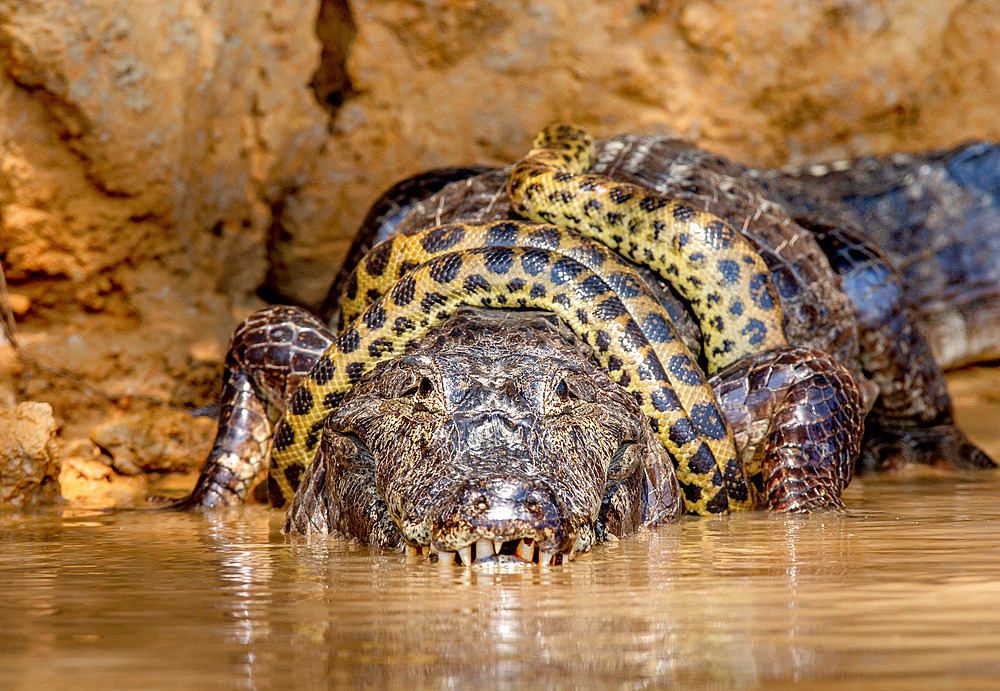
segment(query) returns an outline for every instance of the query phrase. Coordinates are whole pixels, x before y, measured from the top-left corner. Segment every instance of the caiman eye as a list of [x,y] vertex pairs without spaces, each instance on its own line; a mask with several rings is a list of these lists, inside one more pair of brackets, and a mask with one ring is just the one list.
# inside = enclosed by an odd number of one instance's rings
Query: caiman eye
[[423,376],[413,382],[402,391],[400,392],[399,397],[413,397],[415,396],[426,397],[430,395],[434,392],[434,384],[430,378]]
[[596,393],[593,384],[587,377],[571,372],[559,379],[553,387],[549,405],[555,405],[561,414],[569,411],[569,403],[587,401],[594,401]]
[[559,401],[563,402],[567,402],[570,397],[570,392],[565,380],[560,380],[556,386],[554,392]]

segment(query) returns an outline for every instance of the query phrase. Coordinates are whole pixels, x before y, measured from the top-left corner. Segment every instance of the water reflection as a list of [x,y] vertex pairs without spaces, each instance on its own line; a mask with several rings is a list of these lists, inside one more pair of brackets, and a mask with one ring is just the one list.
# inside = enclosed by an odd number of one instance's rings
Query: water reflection
[[0,513],[0,682],[54,686],[289,686],[296,683],[465,687],[475,684],[748,686],[778,681],[853,680],[974,684],[1000,674],[1000,511],[996,504],[1000,472],[926,481],[866,481],[850,489],[848,514],[789,517],[755,514],[687,521],[612,543],[567,566],[490,571],[441,566],[334,540],[289,538],[280,534],[281,513],[254,507],[202,516],[162,513]]

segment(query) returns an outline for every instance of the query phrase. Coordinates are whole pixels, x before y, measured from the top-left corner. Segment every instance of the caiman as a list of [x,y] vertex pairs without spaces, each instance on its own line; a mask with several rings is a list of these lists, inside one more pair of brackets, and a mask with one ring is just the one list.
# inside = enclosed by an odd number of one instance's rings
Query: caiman
[[668,139],[627,136],[592,146],[578,128],[546,129],[529,155],[512,168],[452,170],[419,176],[392,190],[374,206],[327,301],[326,321],[348,315],[338,336],[322,321],[297,308],[273,307],[252,316],[236,330],[229,350],[219,433],[197,486],[183,506],[240,503],[272,456],[267,488],[276,505],[291,501],[285,530],[341,534],[371,544],[435,554],[440,561],[504,559],[560,563],[603,541],[680,515],[765,507],[786,511],[836,509],[859,456],[866,412],[870,423],[862,465],[877,467],[910,459],[967,468],[994,465],[955,428],[943,380],[890,263],[829,196],[813,193],[823,213],[781,205],[778,191],[804,186],[800,176],[767,175]]

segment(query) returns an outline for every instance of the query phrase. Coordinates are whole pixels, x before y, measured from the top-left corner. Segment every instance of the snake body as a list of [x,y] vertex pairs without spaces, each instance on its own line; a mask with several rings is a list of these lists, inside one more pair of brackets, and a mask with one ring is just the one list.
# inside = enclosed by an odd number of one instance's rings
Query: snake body
[[[637,288],[643,281],[595,243],[562,234],[556,228],[509,223],[482,228],[459,225],[435,228],[420,235],[388,240],[369,252],[347,284],[342,316],[350,320],[365,303],[372,302],[321,359],[294,397],[275,433],[273,463],[282,473],[276,484],[287,502],[317,445],[323,420],[350,387],[378,360],[398,354],[404,344],[475,296],[483,306],[538,307],[573,316],[573,330],[594,347],[618,383],[635,392],[665,447],[674,454],[689,513],[718,513],[752,504],[730,431],[699,368],[656,300]],[[593,152],[593,140],[581,129],[559,125],[540,132],[531,151],[511,174],[509,189],[516,208],[534,220],[553,221],[597,239],[661,274],[689,301],[705,336],[705,356],[711,373],[747,356],[785,345],[781,309],[766,265],[737,231],[716,217],[632,186],[585,174]],[[480,244],[522,255],[519,274],[513,262],[480,261]],[[591,287],[578,286],[579,302],[572,306],[563,284],[586,273]],[[642,356],[628,368],[609,346],[614,340],[629,357]],[[589,314],[587,306],[607,291],[615,295]],[[609,276],[591,272],[606,262],[617,270]],[[425,273],[435,290],[419,296],[412,294],[425,290]],[[615,336],[608,332],[616,319],[624,320]],[[606,329],[587,330],[593,319]],[[576,249],[577,259],[558,251]],[[534,251],[518,248],[524,240]],[[400,303],[403,292],[411,299]],[[465,250],[440,254],[461,247]]]
[[[283,504],[293,495],[301,475],[315,451],[326,415],[339,404],[345,394],[376,362],[396,355],[431,326],[443,321],[461,304],[498,308],[538,308],[555,312],[593,349],[597,358],[619,384],[636,395],[660,440],[676,457],[688,510],[694,513],[722,513],[734,506],[749,506],[748,491],[737,460],[731,434],[697,366],[669,328],[669,321],[653,300],[614,290],[605,279],[576,260],[554,251],[535,248],[497,246],[442,253],[408,272],[392,285],[340,334],[335,344],[325,351],[293,396],[275,431],[271,470]],[[484,228],[454,224],[444,231],[472,235],[498,229],[496,223]],[[640,278],[620,265],[614,275],[624,286],[641,284]],[[546,227],[509,222],[505,227],[516,232],[546,231]],[[641,319],[657,346],[652,345],[635,318]],[[657,355],[657,347],[668,357],[666,369]],[[685,398],[682,402],[670,379],[676,381]],[[374,269],[371,263],[363,263],[369,276]]]
[[[348,276],[373,247],[389,238],[412,207],[414,200],[424,199],[453,183],[468,179],[489,171],[489,168],[473,166],[443,168],[425,172],[400,181],[384,192],[369,210],[361,225],[366,231],[357,234],[332,285],[333,289],[327,295],[318,313],[328,314],[340,311],[344,287]],[[339,323],[341,329],[345,322],[341,319]]]
[[709,374],[744,357],[785,345],[781,307],[766,263],[738,231],[718,217],[634,185],[583,173],[589,168],[593,152],[593,140],[581,129],[569,126],[553,126],[541,131],[528,155],[514,167],[508,186],[513,209],[525,217],[569,228],[598,239],[632,261],[649,267],[670,283],[686,299],[702,331]]
[[[372,301],[380,298],[395,278],[404,276],[413,268],[444,253],[490,246],[532,248],[560,255],[550,277],[552,281],[560,281],[576,262],[592,271],[614,290],[623,305],[649,342],[666,380],[689,419],[702,420],[706,416],[719,417],[712,392],[688,348],[674,332],[671,321],[656,298],[630,265],[601,243],[576,233],[545,224],[504,221],[484,224],[452,224],[436,227],[407,236],[395,236],[375,247],[347,280],[342,301],[342,319],[355,320]],[[745,482],[738,463],[731,434],[727,431],[724,439],[702,434],[703,441],[713,453],[716,468],[727,483],[731,504],[746,505]],[[683,486],[696,486],[707,492],[714,486],[714,471],[709,474],[694,469],[695,461],[667,434],[664,444],[678,461],[678,477]],[[663,411],[655,411],[654,425],[666,424],[669,429],[688,424],[676,414],[665,420]],[[618,382],[627,387],[631,376],[627,371]]]

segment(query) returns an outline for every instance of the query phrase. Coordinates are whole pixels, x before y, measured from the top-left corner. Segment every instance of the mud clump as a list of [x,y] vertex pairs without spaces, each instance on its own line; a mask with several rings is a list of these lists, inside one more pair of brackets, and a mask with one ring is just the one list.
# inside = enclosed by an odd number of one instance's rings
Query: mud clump
[[205,442],[215,427],[215,422],[206,418],[195,418],[188,414],[176,411],[162,411],[154,416],[146,413],[133,413],[100,424],[91,431],[90,438],[102,453],[102,459],[122,475],[139,475],[145,473],[189,472],[200,468],[210,449],[210,443]]
[[60,499],[59,475],[60,467],[56,442],[57,425],[50,404],[37,402],[24,402],[13,408],[0,410],[0,505],[26,506],[54,503]]

